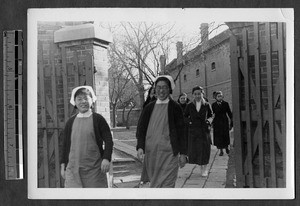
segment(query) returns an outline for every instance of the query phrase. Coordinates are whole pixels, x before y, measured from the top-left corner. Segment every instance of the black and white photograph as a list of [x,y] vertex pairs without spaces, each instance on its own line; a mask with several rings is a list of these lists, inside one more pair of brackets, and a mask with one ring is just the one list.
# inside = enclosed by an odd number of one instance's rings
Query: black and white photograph
[[91,8],[37,9],[28,9],[28,120],[28,198],[33,199],[291,199],[295,198],[294,171],[294,19],[293,9],[206,9],[196,8],[184,9],[158,8],[154,9],[136,8]]

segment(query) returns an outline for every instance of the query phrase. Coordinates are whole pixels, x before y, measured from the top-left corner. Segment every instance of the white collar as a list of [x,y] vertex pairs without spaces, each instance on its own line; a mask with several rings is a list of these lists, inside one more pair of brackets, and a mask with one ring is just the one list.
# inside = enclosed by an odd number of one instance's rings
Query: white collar
[[157,99],[156,104],[167,104],[169,102],[169,98],[166,99],[162,101],[159,99]]
[[93,114],[92,113],[91,109],[86,112],[84,113],[78,113],[77,116],[78,117],[80,118],[89,117]]

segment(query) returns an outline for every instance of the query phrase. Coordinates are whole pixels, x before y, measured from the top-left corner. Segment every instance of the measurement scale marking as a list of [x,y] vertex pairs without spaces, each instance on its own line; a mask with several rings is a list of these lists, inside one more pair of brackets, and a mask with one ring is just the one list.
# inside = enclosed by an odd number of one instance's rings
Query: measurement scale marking
[[23,179],[23,149],[22,142],[23,144],[22,133],[22,73],[22,62],[23,56],[22,43],[23,39],[22,35],[22,31],[15,30],[17,31],[4,31],[3,35],[4,75],[4,82],[3,86],[4,96],[4,147],[5,164],[6,178],[8,180]]

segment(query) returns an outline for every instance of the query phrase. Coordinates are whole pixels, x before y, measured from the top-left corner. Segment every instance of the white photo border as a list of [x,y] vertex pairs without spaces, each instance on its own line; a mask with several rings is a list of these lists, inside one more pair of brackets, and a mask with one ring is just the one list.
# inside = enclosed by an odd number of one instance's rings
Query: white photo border
[[[186,9],[172,8],[153,9],[141,8],[72,8],[50,9],[35,9],[33,8],[28,10],[28,45],[28,75],[27,84],[28,92],[28,134],[28,198],[31,199],[211,199],[215,200],[220,199],[295,199],[294,154],[294,9],[288,9],[223,9],[213,8],[209,9],[197,8]],[[171,19],[174,21],[181,21],[187,17],[193,23],[218,21],[223,22],[286,22],[286,43],[287,47],[286,52],[286,116],[286,140],[287,144],[286,165],[286,188],[270,188],[266,189],[258,188],[228,188],[214,189],[190,188],[154,189],[150,188],[132,189],[128,188],[82,189],[50,188],[38,188],[37,148],[37,93],[37,61],[37,22],[42,21],[93,21],[97,19],[101,19],[101,21],[138,21],[167,21]]]

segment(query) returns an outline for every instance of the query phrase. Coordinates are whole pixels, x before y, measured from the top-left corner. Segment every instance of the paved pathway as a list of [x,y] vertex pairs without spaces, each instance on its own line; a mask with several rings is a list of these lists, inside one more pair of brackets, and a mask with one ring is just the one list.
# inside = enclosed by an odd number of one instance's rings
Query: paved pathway
[[[201,177],[199,166],[192,164],[188,164],[183,168],[179,169],[178,178],[176,184],[176,188],[224,188],[226,184],[226,174],[227,170],[228,156],[225,152],[223,156],[219,156],[219,153],[216,147],[212,146],[211,149],[210,161],[207,167],[208,167],[209,172],[207,177]],[[121,141],[115,140],[114,145],[115,148],[128,154],[135,158],[136,158],[136,148]]]
[[225,152],[224,156],[219,156],[219,153],[217,149],[213,146],[211,148],[211,152],[209,164],[208,163],[207,168],[209,172],[207,177],[202,177],[200,171],[200,166],[193,164],[186,164],[186,166],[185,167],[180,169],[178,175],[178,177],[175,188],[225,188],[226,182],[226,176],[227,168],[228,156]]

